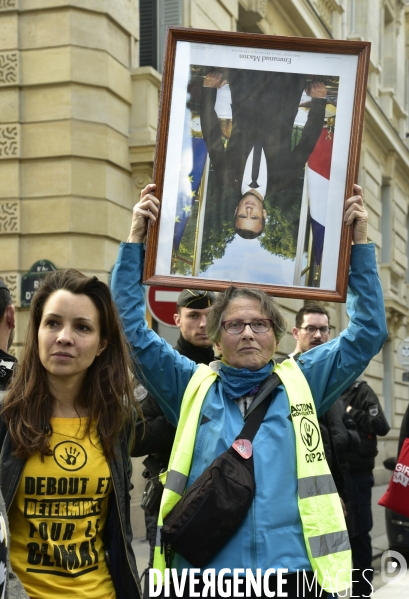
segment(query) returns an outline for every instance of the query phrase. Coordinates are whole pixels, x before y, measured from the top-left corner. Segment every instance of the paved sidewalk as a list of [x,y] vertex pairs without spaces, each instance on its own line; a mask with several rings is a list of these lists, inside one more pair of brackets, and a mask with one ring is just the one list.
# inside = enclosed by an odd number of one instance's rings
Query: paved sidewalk
[[385,513],[385,508],[377,504],[379,500],[385,492],[388,485],[384,484],[373,487],[372,494],[372,504],[373,524],[373,528],[371,532],[373,559],[380,556],[385,551],[389,549],[386,532]]
[[149,559],[149,553],[150,553],[148,540],[143,539],[133,539],[132,545],[135,555],[137,565],[139,574],[141,576],[144,570],[148,567]]
[[409,572],[407,572],[404,579],[398,582],[391,582],[376,590],[372,597],[375,599],[408,599],[409,595]]
[[385,491],[388,485],[381,485],[373,488],[372,501],[372,508],[374,521],[374,525],[372,533],[373,563],[375,572],[373,584],[376,592],[372,595],[373,599],[409,599],[409,572],[407,572],[404,578],[400,581],[394,581],[392,577],[390,582],[386,584],[382,579],[380,570],[381,566],[381,557],[383,553],[389,549],[386,531],[384,507],[377,505],[378,501]]
[[375,592],[384,587],[385,583],[381,576],[381,557],[384,552],[389,549],[386,532],[385,515],[385,511],[383,507],[378,505],[379,500],[386,490],[387,485],[374,486],[372,493],[373,528],[371,532],[373,560],[372,564],[374,569],[373,587]]

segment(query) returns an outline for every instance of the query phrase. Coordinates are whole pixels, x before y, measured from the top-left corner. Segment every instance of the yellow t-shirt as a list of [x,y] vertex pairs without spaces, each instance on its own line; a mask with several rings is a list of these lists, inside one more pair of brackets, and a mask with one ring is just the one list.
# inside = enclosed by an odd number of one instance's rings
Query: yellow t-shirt
[[115,599],[115,591],[105,558],[102,535],[106,519],[109,494],[113,492],[109,466],[103,453],[97,429],[93,429],[90,436],[85,435],[87,419],[71,418],[52,418],[51,423],[53,432],[49,443],[54,455],[45,457],[43,463],[37,454],[28,459],[9,513],[9,521],[11,537],[10,558],[14,572],[19,576],[29,596],[33,599],[79,598],[84,599]]

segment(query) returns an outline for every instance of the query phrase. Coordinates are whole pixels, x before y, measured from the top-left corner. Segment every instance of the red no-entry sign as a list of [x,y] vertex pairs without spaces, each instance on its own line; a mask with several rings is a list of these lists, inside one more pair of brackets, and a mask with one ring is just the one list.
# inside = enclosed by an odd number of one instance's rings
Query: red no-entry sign
[[148,307],[153,317],[159,322],[168,326],[175,326],[173,316],[177,311],[177,299],[183,288],[172,288],[161,286],[152,286],[148,288],[147,295],[147,301]]

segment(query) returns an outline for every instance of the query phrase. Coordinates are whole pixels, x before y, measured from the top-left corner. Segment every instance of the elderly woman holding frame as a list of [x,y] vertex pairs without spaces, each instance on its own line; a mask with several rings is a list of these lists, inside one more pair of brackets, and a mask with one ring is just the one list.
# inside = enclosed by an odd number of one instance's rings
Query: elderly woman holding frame
[[[350,555],[348,537],[339,498],[328,470],[316,420],[366,367],[372,357],[380,351],[387,334],[382,292],[376,268],[374,245],[367,243],[367,216],[359,186],[354,187],[355,195],[345,202],[345,222],[354,229],[347,307],[350,319],[349,327],[333,340],[281,365],[276,365],[273,359],[278,343],[285,333],[285,321],[277,304],[272,298],[257,290],[245,288],[230,288],[219,295],[208,318],[208,335],[222,355],[222,360],[207,367],[198,365],[179,354],[147,327],[142,277],[147,223],[155,224],[160,207],[151,184],[142,191],[140,201],[134,208],[130,234],[127,243],[122,244],[112,278],[112,290],[135,358],[141,365],[148,388],[172,423],[181,424],[169,467],[159,522],[160,529],[181,498],[220,454],[228,450],[240,433],[258,388],[274,370],[282,381],[273,393],[270,405],[252,443],[256,487],[253,500],[244,518],[221,548],[202,566],[203,578],[194,590],[206,587],[211,572],[219,573],[228,568],[237,584],[247,585],[247,580],[260,574],[267,577],[261,596],[269,596],[282,587],[289,597],[320,597],[316,581],[327,590],[341,590],[349,585]],[[170,565],[182,576],[183,570],[192,568],[188,553],[182,548],[174,554],[165,547],[158,536],[154,567],[161,570]],[[187,425],[186,405],[195,407],[196,421]],[[196,535],[194,541],[199,547],[206,535]],[[185,584],[185,596],[189,597],[189,584]]]

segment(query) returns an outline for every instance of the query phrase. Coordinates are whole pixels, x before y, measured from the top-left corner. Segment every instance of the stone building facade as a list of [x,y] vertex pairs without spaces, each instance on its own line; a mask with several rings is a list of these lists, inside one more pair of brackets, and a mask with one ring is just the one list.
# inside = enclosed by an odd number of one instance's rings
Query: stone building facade
[[[397,434],[408,400],[408,385],[402,381],[403,371],[395,357],[399,342],[407,336],[408,292],[409,153],[407,144],[409,83],[409,4],[401,0],[213,0],[0,0],[0,274],[11,288],[18,311],[14,351],[18,354],[24,342],[28,310],[21,306],[21,278],[37,260],[48,259],[59,268],[72,266],[107,281],[116,257],[119,242],[127,236],[131,209],[152,173],[159,102],[161,60],[166,24],[231,31],[260,32],[265,34],[372,41],[372,47],[359,180],[364,189],[370,222],[370,238],[376,245],[387,310],[389,337],[381,353],[371,362],[364,376],[378,394],[393,429],[385,440],[381,440],[376,475],[378,483],[389,479],[381,460],[395,453]],[[336,335],[347,323],[343,305],[327,304]],[[135,506],[139,502],[143,487],[139,465],[135,465]],[[285,300],[289,323],[302,304],[302,300]],[[293,338],[288,334],[279,348],[285,353],[293,349]],[[139,513],[135,520],[135,536],[143,535],[143,521]]]

